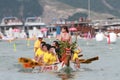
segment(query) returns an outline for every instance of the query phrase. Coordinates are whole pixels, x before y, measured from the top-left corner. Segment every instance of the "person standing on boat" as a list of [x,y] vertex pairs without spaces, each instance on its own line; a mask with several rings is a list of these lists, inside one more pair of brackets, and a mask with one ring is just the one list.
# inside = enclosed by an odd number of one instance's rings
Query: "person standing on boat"
[[41,33],[39,36],[38,34],[38,39],[35,41],[34,46],[34,53],[36,53],[37,49],[41,48],[40,47],[41,42],[43,41],[43,35]]
[[72,42],[71,38],[71,34],[70,36],[68,28],[67,26],[63,26],[61,30],[61,33],[59,37],[59,40],[62,41],[71,43]]
[[[63,26],[61,29],[61,33],[59,37],[59,41],[62,41],[66,43],[66,42],[70,44],[72,43],[71,36],[69,33],[68,27],[67,26]],[[62,50],[65,50],[65,53],[62,53],[61,57],[60,62],[62,62],[62,67],[65,63],[68,67],[69,65],[69,63],[71,55],[71,49],[67,47]]]

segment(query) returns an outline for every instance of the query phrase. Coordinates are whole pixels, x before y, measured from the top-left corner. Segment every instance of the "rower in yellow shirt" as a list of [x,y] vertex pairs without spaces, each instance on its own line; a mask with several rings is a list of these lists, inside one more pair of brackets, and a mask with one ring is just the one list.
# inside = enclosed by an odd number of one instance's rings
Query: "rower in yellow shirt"
[[38,60],[38,59],[42,54],[43,56],[44,51],[43,53],[42,45],[46,44],[43,40],[40,45],[40,46],[35,53],[35,57],[34,58],[37,62]]
[[50,56],[50,53],[48,52],[50,45],[48,44],[44,44],[46,45],[43,45],[44,54],[43,59],[43,61],[45,65],[49,64],[51,54]]
[[40,56],[44,55],[44,53],[42,49],[40,48],[38,49],[37,50],[35,54],[35,60],[38,61],[39,57],[42,57]]
[[53,46],[51,46],[49,50],[50,55],[51,53],[49,65],[50,64],[58,63],[59,61],[57,54],[56,56],[55,47]]
[[43,40],[43,35],[41,34],[37,36],[39,38],[35,41],[34,46],[34,58],[36,61],[36,52],[40,47],[40,45]]
[[50,60],[51,54],[48,52],[47,51],[44,55],[43,60],[46,65],[49,65],[50,64]]
[[42,49],[44,44],[46,44],[46,42],[42,41],[40,45],[40,48],[38,48],[35,54],[35,56],[39,56],[38,57],[43,53],[43,49]]
[[38,34],[38,39],[35,41],[34,46],[34,51],[36,54],[37,49],[39,48],[41,43],[43,40],[43,35],[41,33],[39,36]]
[[38,63],[39,62],[45,62],[43,61],[44,55],[48,52],[47,48],[47,44],[45,42],[41,42],[41,46],[40,47],[37,51],[36,54]]
[[53,64],[57,62],[57,58],[55,54],[54,53],[50,53],[51,55],[49,64]]
[[78,54],[82,51],[80,47],[78,47],[78,49],[74,51],[73,58],[72,56],[72,61],[76,63],[78,68],[80,68],[79,59]]
[[72,60],[74,61],[76,61],[74,60],[79,58],[78,55],[80,52],[80,50],[75,50],[73,56]]

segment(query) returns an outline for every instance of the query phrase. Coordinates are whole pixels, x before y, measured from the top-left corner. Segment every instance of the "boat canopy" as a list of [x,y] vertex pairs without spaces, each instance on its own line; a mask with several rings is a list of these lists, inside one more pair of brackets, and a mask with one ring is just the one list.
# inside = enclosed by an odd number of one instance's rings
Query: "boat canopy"
[[23,25],[22,21],[16,17],[4,17],[1,22],[1,26],[19,26]]
[[44,21],[43,23],[41,17],[28,17],[27,19],[26,17],[25,26],[44,26],[45,25]]

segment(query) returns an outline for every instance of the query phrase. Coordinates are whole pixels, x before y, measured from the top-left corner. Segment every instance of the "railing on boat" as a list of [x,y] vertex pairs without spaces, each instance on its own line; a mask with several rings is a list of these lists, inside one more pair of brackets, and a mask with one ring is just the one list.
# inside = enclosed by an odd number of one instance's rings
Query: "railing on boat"
[[0,25],[3,26],[22,26],[23,24],[21,20],[16,17],[4,17],[2,20]]
[[109,26],[120,25],[120,19],[113,19],[111,20],[93,20],[92,22],[93,26]]
[[44,21],[43,23],[40,17],[28,17],[27,19],[26,17],[25,26],[44,26],[45,25]]

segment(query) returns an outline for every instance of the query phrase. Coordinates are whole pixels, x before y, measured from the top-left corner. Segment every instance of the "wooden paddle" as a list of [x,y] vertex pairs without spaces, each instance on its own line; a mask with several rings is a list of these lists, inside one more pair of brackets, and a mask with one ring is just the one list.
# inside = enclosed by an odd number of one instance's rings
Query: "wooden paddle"
[[21,63],[24,68],[33,68],[37,66],[42,66],[44,64],[40,63],[39,63],[29,58],[22,57],[18,59],[18,62]]
[[99,57],[97,56],[92,58],[86,59],[79,59],[80,64],[81,63],[88,64],[92,62],[93,61],[99,60]]
[[79,56],[78,54],[78,57],[82,57],[83,55],[84,54],[80,54]]

